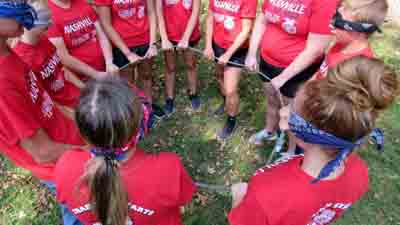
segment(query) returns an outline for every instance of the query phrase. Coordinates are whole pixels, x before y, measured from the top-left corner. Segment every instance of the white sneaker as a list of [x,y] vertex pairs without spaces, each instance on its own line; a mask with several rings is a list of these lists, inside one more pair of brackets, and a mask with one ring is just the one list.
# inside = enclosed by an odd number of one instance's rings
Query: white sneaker
[[267,131],[264,129],[254,134],[250,137],[249,142],[250,143],[257,146],[262,145],[264,141],[273,141],[277,139],[277,137],[276,133],[272,133]]

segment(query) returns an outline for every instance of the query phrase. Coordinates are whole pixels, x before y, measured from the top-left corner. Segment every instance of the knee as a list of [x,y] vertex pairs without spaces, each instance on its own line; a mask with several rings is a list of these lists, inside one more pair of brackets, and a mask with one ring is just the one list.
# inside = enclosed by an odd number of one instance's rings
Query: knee
[[169,74],[175,74],[177,70],[177,68],[176,63],[166,63],[166,69]]
[[234,97],[238,96],[238,90],[235,88],[229,87],[225,87],[225,93],[226,97]]
[[187,70],[191,71],[195,71],[197,68],[197,64],[195,60],[189,60],[185,62],[187,69]]

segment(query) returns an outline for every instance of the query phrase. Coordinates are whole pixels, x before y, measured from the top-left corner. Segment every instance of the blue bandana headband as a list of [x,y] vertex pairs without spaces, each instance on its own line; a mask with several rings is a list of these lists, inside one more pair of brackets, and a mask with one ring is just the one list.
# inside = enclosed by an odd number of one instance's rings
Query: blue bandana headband
[[[361,145],[364,141],[365,137],[361,138],[354,143],[337,137],[336,136],[321,130],[317,128],[308,122],[295,112],[291,112],[289,119],[289,128],[292,133],[298,138],[302,140],[307,143],[315,144],[325,146],[338,151],[336,158],[328,162],[323,168],[316,179],[312,183],[318,182],[320,180],[327,177],[338,168],[346,157],[357,147]],[[382,151],[383,149],[384,139],[383,132],[379,129],[374,129],[370,135],[370,136],[377,145],[377,150]]]
[[0,18],[4,18],[15,19],[16,21],[27,29],[32,29],[34,26],[35,20],[37,19],[37,15],[35,10],[28,4],[24,1],[7,1],[1,0],[0,3]]

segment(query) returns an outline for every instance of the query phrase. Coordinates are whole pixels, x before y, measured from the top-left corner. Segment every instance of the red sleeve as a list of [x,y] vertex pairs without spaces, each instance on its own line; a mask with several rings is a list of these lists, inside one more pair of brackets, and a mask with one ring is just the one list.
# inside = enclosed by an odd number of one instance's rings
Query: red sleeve
[[111,6],[112,4],[112,0],[94,0],[94,4],[98,6]]
[[254,191],[252,191],[249,186],[249,190],[244,198],[240,204],[236,207],[232,209],[228,216],[229,224],[232,225],[269,225],[267,218],[268,217],[264,214],[262,209],[257,199],[256,198]]
[[[182,206],[191,201],[193,195],[196,191],[195,185],[193,181],[185,169],[180,159],[177,155],[170,153],[162,153],[159,156],[164,158],[162,159],[166,165],[161,168],[163,173],[161,178],[162,185],[168,187],[167,189],[163,189],[162,198],[162,203],[168,207],[176,207]],[[168,179],[164,178],[168,177]]]
[[40,124],[35,117],[33,113],[32,104],[26,96],[23,96],[15,90],[7,90],[7,93],[1,94],[0,97],[0,128],[3,132],[4,140],[10,145],[16,144],[21,140],[30,137],[41,127]]
[[[50,26],[47,33],[48,38],[55,38],[59,37],[63,38],[64,33],[62,29],[60,28],[58,24],[54,24]],[[54,21],[54,18],[51,19]]]
[[211,0],[209,2],[209,11],[214,11],[214,6],[213,2],[215,1]]
[[316,1],[314,0],[312,4],[309,32],[311,33],[322,34],[327,34],[327,35],[331,34],[331,30],[330,26],[332,18],[336,11],[336,9],[338,5],[338,0],[320,0]]
[[243,4],[240,10],[240,17],[243,18],[247,18],[254,19],[256,17],[257,7],[257,0],[244,0],[243,3]]

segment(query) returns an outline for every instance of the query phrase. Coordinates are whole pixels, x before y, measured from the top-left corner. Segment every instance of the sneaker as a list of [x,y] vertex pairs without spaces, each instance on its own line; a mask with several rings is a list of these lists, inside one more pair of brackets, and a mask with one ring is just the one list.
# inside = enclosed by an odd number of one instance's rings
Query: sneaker
[[160,120],[161,119],[165,117],[166,115],[166,114],[163,109],[159,106],[155,104],[152,104],[152,111],[153,109],[152,113],[153,113],[155,118]]
[[217,116],[223,115],[225,112],[225,102],[223,102],[214,112],[213,114]]
[[170,98],[167,98],[165,104],[164,109],[166,114],[169,115],[175,112],[174,99]]
[[232,135],[236,127],[236,121],[231,122],[230,123],[229,118],[225,125],[217,134],[218,139],[224,140],[225,139]]
[[257,146],[262,145],[264,141],[273,141],[277,139],[277,134],[275,133],[269,132],[264,129],[254,134],[250,137],[249,142],[250,143]]
[[195,110],[199,109],[201,104],[200,99],[197,94],[193,94],[195,95],[189,95],[189,98],[191,102],[192,109]]

